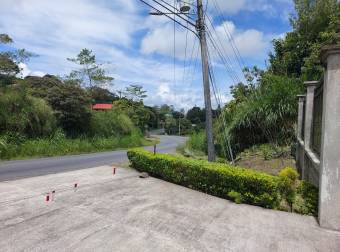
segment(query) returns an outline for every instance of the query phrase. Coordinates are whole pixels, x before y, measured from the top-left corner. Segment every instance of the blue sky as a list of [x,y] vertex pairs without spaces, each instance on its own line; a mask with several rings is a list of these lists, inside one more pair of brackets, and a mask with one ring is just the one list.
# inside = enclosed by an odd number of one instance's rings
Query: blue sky
[[[14,40],[13,48],[24,48],[39,55],[23,65],[23,75],[42,75],[46,73],[64,76],[77,67],[65,59],[75,56],[82,48],[91,48],[96,55],[99,62],[103,63],[107,71],[115,78],[113,90],[118,90],[129,84],[141,84],[148,92],[148,97],[145,102],[150,105],[173,104],[178,109],[182,108],[186,109],[195,105],[203,106],[203,96],[201,75],[199,59],[198,43],[192,35],[179,26],[176,27],[176,56],[174,61],[174,24],[165,17],[147,15],[150,9],[137,0],[61,0],[57,1],[35,0],[0,0],[0,33],[8,33]],[[266,65],[267,56],[271,48],[272,39],[282,37],[290,28],[288,17],[293,11],[293,0],[208,0],[208,14],[213,23],[215,30],[210,27],[214,41],[222,41],[219,45],[223,54],[231,58],[230,67],[241,80],[242,74],[235,58],[230,42],[227,37],[226,30],[231,33],[237,47],[246,66],[256,65],[262,68]],[[223,101],[230,99],[229,92],[229,87],[235,82],[228,74],[217,54],[211,46],[210,51],[218,88]],[[214,8],[216,2],[222,14]],[[172,4],[174,0],[166,0]]]

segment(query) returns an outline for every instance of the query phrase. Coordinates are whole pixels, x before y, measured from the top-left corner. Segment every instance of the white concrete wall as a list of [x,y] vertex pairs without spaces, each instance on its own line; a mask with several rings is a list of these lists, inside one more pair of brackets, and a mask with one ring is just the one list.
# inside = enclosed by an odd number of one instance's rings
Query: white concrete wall
[[322,133],[321,152],[320,175],[319,216],[319,222],[322,227],[340,231],[340,45],[325,47],[322,53],[322,58],[326,68],[323,99],[323,116]]

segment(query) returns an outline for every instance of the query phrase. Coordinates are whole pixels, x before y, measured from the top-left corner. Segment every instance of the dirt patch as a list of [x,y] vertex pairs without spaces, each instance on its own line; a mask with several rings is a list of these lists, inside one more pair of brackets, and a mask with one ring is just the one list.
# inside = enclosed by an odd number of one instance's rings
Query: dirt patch
[[239,155],[236,161],[236,165],[242,167],[256,170],[274,175],[278,175],[281,170],[286,167],[291,167],[296,168],[295,160],[290,154],[289,148],[282,148],[279,154],[275,154],[274,151],[268,150],[269,146],[261,146],[247,150]]

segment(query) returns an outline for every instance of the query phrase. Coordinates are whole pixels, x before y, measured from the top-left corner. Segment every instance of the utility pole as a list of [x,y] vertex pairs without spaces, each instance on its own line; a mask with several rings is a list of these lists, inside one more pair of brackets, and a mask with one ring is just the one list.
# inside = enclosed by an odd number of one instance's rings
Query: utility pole
[[[163,15],[167,17],[184,28],[192,32],[199,37],[201,48],[202,70],[203,76],[204,94],[204,98],[206,114],[206,134],[208,149],[208,161],[212,162],[216,160],[215,151],[213,135],[213,126],[212,111],[211,100],[210,87],[209,72],[208,51],[206,37],[206,30],[204,18],[204,10],[202,0],[197,0],[197,13],[198,17],[195,24],[188,19],[192,19],[187,15],[190,9],[190,5],[185,4],[178,10],[176,6],[172,6],[168,3],[164,4],[163,0],[161,4],[158,0],[151,0],[160,6],[167,12],[163,12],[156,7],[152,5],[145,0],[139,0],[157,12],[150,12],[151,15]],[[183,20],[188,24],[186,25],[182,24],[179,20]],[[189,25],[195,28],[198,34],[191,29]],[[176,20],[175,16],[180,17]],[[175,17],[171,17],[172,14]],[[182,0],[181,2],[186,3]]]
[[215,161],[216,156],[215,155],[215,149],[213,135],[213,122],[212,115],[211,96],[210,92],[209,69],[208,56],[207,49],[206,32],[204,20],[204,11],[203,7],[202,0],[197,0],[197,12],[198,16],[197,25],[196,29],[197,29],[201,47],[202,71],[203,75],[204,95],[205,106],[206,114],[206,134],[208,149],[208,161],[212,162]]

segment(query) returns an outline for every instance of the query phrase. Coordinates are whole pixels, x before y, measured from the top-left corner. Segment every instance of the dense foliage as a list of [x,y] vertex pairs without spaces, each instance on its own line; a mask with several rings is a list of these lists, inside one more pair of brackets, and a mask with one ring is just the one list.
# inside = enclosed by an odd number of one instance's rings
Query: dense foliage
[[223,109],[220,119],[216,124],[216,144],[221,155],[230,158],[229,152],[224,151],[228,144],[233,147],[234,156],[241,151],[256,144],[269,143],[274,146],[291,144],[294,137],[294,132],[297,110],[296,95],[303,93],[303,80],[317,80],[322,76],[323,70],[319,58],[321,47],[327,44],[340,43],[340,2],[335,0],[294,0],[296,12],[291,19],[292,31],[287,33],[284,37],[273,41],[274,50],[269,56],[269,65],[267,70],[263,71],[255,67],[253,69],[245,68],[244,73],[246,82],[237,84],[231,88],[232,99]]
[[26,94],[25,90],[8,88],[0,91],[0,133],[5,133],[8,135],[19,135],[27,137],[45,137],[54,133],[56,129],[56,120],[52,108],[42,99]]
[[159,154],[155,155],[149,152],[142,150],[129,150],[128,155],[129,159],[133,167],[140,171],[147,172],[154,176],[162,178],[168,181],[208,193],[212,195],[224,198],[231,198],[228,194],[233,191],[241,195],[242,202],[269,208],[276,208],[279,204],[279,179],[273,176],[247,169],[240,168],[217,163],[210,163],[206,161],[198,160],[192,160],[169,155]]

